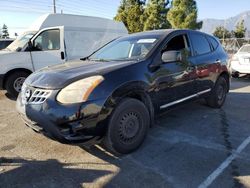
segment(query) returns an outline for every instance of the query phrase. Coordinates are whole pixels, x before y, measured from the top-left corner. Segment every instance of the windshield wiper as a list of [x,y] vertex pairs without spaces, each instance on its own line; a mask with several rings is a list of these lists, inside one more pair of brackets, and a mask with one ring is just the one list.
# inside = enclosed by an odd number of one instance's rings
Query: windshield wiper
[[89,59],[88,55],[87,57],[80,58],[80,60],[85,61],[85,60],[89,60]]
[[139,61],[141,59],[139,58],[125,58],[121,59],[114,59],[114,61]]
[[98,59],[89,59],[87,60],[94,61],[107,62],[108,62],[110,61],[105,59],[99,58],[100,59],[96,58]]

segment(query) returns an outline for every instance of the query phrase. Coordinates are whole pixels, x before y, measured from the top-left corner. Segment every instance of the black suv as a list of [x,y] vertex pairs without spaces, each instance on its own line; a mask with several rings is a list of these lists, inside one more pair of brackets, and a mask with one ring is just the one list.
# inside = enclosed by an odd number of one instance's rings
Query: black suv
[[118,153],[130,153],[141,145],[147,133],[149,127],[153,124],[155,116],[165,109],[185,101],[201,97],[206,99],[208,105],[215,108],[220,108],[223,104],[229,90],[230,76],[227,63],[228,57],[217,39],[209,35],[200,32],[188,30],[158,30],[133,34],[114,40],[89,56],[80,60],[46,68],[34,73],[27,78],[23,86],[17,102],[17,108],[27,125],[36,131],[63,143],[76,144],[91,144],[103,141],[107,148]]

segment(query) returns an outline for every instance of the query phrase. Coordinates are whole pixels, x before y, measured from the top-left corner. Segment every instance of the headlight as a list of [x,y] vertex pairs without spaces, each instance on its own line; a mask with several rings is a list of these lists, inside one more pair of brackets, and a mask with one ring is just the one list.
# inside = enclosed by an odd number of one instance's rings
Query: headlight
[[64,104],[74,103],[78,103],[85,102],[88,98],[91,93],[104,79],[103,77],[98,75],[99,76],[94,76],[83,79],[80,80],[72,83],[61,90],[57,96],[57,101],[58,101]]

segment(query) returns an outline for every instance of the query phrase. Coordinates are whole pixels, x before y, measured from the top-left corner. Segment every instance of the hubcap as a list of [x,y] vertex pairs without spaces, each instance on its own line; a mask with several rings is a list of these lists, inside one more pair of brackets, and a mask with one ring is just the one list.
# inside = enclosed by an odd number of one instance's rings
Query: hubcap
[[129,112],[129,113],[124,114],[120,121],[119,131],[119,135],[122,142],[126,143],[130,143],[136,136],[139,131],[140,127],[140,119],[137,113],[133,112]]
[[224,85],[219,85],[217,92],[218,100],[221,101],[224,99],[225,94],[225,90],[223,86]]
[[14,82],[14,86],[13,84],[15,90],[18,92],[22,91],[21,90],[21,88],[25,80],[25,77],[21,77],[17,78]]

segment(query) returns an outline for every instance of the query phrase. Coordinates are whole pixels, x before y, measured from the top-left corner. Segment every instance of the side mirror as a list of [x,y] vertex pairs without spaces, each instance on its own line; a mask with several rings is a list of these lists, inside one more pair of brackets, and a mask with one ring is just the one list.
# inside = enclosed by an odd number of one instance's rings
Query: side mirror
[[162,59],[163,63],[178,62],[182,61],[182,56],[180,51],[166,51],[162,53]]
[[31,51],[33,49],[33,45],[30,39],[28,42],[28,49]]
[[23,49],[20,47],[19,47],[15,50],[18,52],[19,52]]

